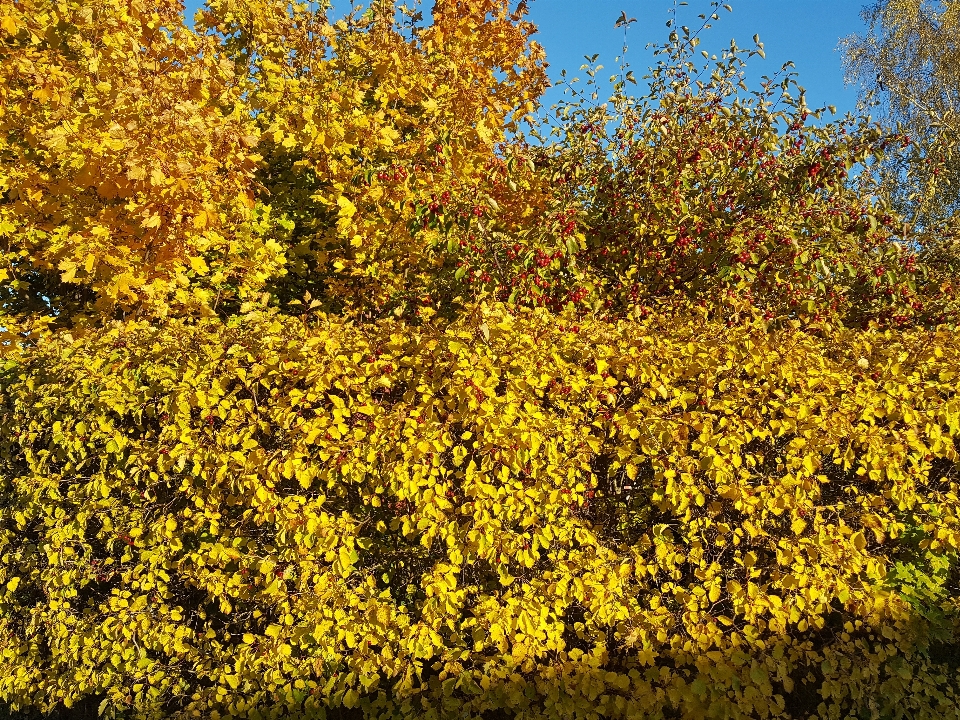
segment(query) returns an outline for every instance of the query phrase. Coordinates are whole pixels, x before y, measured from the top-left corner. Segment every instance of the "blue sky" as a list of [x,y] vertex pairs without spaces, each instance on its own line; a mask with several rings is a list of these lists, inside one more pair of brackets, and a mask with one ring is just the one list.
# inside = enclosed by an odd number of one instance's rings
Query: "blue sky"
[[[734,38],[741,47],[753,47],[753,34],[758,34],[765,47],[766,59],[754,57],[748,65],[748,86],[756,90],[761,75],[774,74],[787,60],[795,63],[801,85],[806,88],[808,103],[813,106],[835,105],[840,113],[856,109],[857,89],[844,85],[838,42],[844,36],[865,30],[859,14],[864,0],[732,0],[733,13],[720,10],[720,17],[704,37],[702,48],[712,52],[726,46]],[[630,49],[627,56],[638,78],[651,63],[652,56],[643,49],[648,42],[664,42],[669,32],[665,25],[671,3],[660,0],[535,0],[531,5],[531,18],[540,28],[538,41],[546,48],[551,78],[555,78],[561,68],[577,72],[586,54],[601,53],[598,62],[606,64],[602,76],[608,77],[623,44],[623,32],[613,26],[622,9],[639,21],[630,27],[627,38]],[[701,0],[689,0],[689,6],[678,8],[678,25],[699,26],[698,15],[708,10],[708,3]]]
[[[719,50],[735,38],[741,47],[751,47],[753,35],[758,33],[765,46],[766,59],[754,58],[749,65],[748,85],[755,89],[762,75],[775,73],[785,61],[792,60],[796,65],[800,84],[806,88],[810,106],[835,105],[841,114],[856,107],[857,89],[844,85],[838,42],[844,36],[864,30],[859,14],[865,0],[729,0],[734,12],[720,11],[720,18],[705,38],[703,48],[712,51]],[[578,68],[584,63],[584,55],[600,54],[598,61],[606,67],[599,76],[607,78],[617,66],[614,60],[622,48],[623,33],[613,25],[622,10],[639,21],[630,28],[628,58],[638,78],[644,74],[653,57],[644,49],[647,42],[664,42],[669,32],[665,25],[672,2],[665,0],[531,0],[530,19],[540,28],[536,39],[546,49],[551,79],[556,80],[562,67],[572,75],[583,77]],[[691,26],[699,23],[697,15],[708,10],[707,0],[688,0],[689,6],[679,8],[679,24]],[[334,13],[349,7],[349,2],[334,0]],[[199,5],[198,0],[187,0],[189,16]],[[548,103],[560,98],[559,92],[555,89],[546,96]],[[431,0],[426,0],[424,6],[429,9]]]

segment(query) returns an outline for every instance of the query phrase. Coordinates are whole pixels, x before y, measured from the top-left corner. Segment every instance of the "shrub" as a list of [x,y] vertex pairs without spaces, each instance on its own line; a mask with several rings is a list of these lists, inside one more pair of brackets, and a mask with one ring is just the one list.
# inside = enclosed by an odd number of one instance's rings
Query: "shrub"
[[731,717],[906,713],[911,717],[955,716],[958,510],[956,465],[960,415],[955,376],[960,348],[950,333],[771,330],[760,324],[728,329],[705,323],[666,327],[578,320],[541,311],[513,314],[496,305],[446,327],[388,322],[361,327],[323,316],[304,322],[263,312],[238,322],[126,323],[74,340],[62,336],[5,370],[2,387],[2,585],[3,697],[44,709],[96,695],[109,707],[151,717],[229,714],[254,717],[322,716],[324,707],[356,708],[384,717],[504,710],[545,717],[669,715]]

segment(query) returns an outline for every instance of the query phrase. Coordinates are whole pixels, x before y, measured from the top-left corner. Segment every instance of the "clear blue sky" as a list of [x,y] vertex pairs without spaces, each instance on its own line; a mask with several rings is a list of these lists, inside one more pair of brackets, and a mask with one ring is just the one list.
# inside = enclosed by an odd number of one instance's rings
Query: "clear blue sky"
[[[765,47],[766,59],[754,57],[748,65],[748,86],[756,90],[761,76],[775,73],[788,59],[793,61],[811,106],[835,105],[840,113],[855,109],[857,90],[844,85],[838,42],[844,36],[865,30],[859,14],[865,0],[731,0],[732,13],[721,9],[719,18],[704,37],[702,48],[714,52],[736,40],[741,47],[753,47],[753,34],[758,34]],[[561,68],[577,72],[586,54],[601,53],[598,61],[606,65],[601,75],[608,77],[622,46],[623,33],[613,25],[622,10],[639,21],[630,27],[627,38],[630,49],[627,55],[638,79],[652,62],[652,57],[644,48],[648,42],[665,42],[669,31],[666,27],[667,11],[673,4],[664,0],[533,0],[530,17],[540,28],[538,41],[546,48],[551,78],[555,78]],[[707,11],[709,3],[702,0],[689,0],[689,6],[678,8],[678,24],[699,27],[698,15]]]
[[[720,11],[720,18],[704,39],[703,49],[715,52],[735,38],[741,47],[751,47],[753,34],[758,34],[765,47],[766,59],[754,58],[749,66],[748,85],[755,89],[762,75],[775,73],[786,60],[793,60],[811,106],[835,105],[840,114],[855,108],[857,97],[856,89],[844,85],[838,42],[843,36],[864,30],[859,14],[865,0],[729,0],[734,12]],[[615,69],[614,59],[622,48],[623,32],[613,26],[622,9],[639,21],[630,28],[628,57],[638,79],[651,63],[651,55],[643,49],[648,42],[664,42],[669,32],[665,25],[668,9],[673,4],[665,0],[531,0],[530,19],[540,28],[536,40],[546,48],[551,80],[556,80],[562,67],[573,75],[584,76],[579,71],[584,55],[598,53],[605,68],[600,75],[606,79]],[[690,26],[699,25],[697,15],[708,10],[707,0],[688,0],[689,6],[679,8],[679,23]],[[347,0],[334,0],[335,13],[349,7]],[[187,0],[188,16],[201,4],[197,0]],[[555,90],[548,94],[547,101],[554,102],[559,96]],[[425,0],[424,7],[429,9],[431,0]]]

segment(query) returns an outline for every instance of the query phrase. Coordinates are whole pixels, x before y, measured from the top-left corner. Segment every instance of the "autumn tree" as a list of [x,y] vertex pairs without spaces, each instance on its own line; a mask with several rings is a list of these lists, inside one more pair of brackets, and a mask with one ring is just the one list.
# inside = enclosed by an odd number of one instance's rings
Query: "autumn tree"
[[960,113],[960,4],[949,0],[940,3],[926,0],[883,0],[866,7],[863,16],[868,28],[866,34],[849,36],[842,44],[849,80],[859,85],[866,108],[878,114],[905,141],[882,162],[883,189],[890,194],[905,223],[905,238],[923,248],[926,265],[943,270],[942,280],[956,275],[960,262]]

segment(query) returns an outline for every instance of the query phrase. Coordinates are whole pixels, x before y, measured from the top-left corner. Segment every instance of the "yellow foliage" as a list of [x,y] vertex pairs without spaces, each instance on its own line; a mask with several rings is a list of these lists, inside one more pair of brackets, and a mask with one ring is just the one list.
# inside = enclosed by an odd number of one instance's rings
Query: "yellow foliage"
[[[117,304],[128,308],[149,307],[161,313],[173,290],[205,252],[212,255],[221,282],[255,286],[277,271],[283,258],[247,229],[253,216],[251,181],[259,159],[243,142],[253,129],[253,120],[223,109],[241,102],[234,69],[218,57],[216,40],[185,29],[179,2],[55,2],[29,0],[0,6],[18,24],[18,34],[3,45],[0,66],[0,150],[5,158],[0,184],[9,199],[0,209],[2,233],[15,239],[4,253],[21,311],[37,313],[47,296],[58,313],[81,314],[95,308],[108,311]],[[76,284],[73,293],[52,293],[58,283]]]
[[[946,649],[958,604],[935,569],[955,561],[960,535],[957,468],[960,409],[952,374],[960,362],[960,346],[952,334],[833,330],[830,335],[754,324],[730,329],[699,321],[667,327],[480,306],[456,323],[414,326],[391,320],[363,327],[322,315],[309,325],[270,312],[247,315],[241,325],[203,322],[127,323],[76,339],[61,335],[3,372],[1,449],[4,504],[0,514],[2,661],[0,697],[43,709],[91,695],[146,717],[238,714],[269,708],[289,717],[322,706],[371,708],[378,690],[412,715],[452,705],[472,714],[499,708],[555,718],[601,706],[614,718],[676,709],[684,716],[797,716],[799,706],[821,715],[910,706],[918,717],[956,717],[958,687]],[[895,539],[907,533],[918,555],[910,562]],[[927,573],[929,588],[906,576]]]
[[[438,0],[426,22],[418,9],[380,1],[332,24],[323,6],[277,0],[209,0],[188,27],[177,0],[0,0],[0,700],[14,712],[93,711],[128,718],[485,717],[960,718],[958,670],[960,503],[960,342],[947,323],[956,307],[953,270],[928,271],[895,239],[900,216],[851,180],[850,168],[878,157],[884,138],[868,123],[811,127],[801,100],[787,113],[736,100],[738,51],[721,59],[735,69],[702,86],[661,63],[645,100],[561,110],[556,143],[541,137],[532,116],[547,80],[524,4],[500,0]],[[686,28],[665,50],[681,67],[696,44]]]

